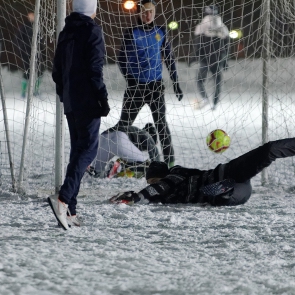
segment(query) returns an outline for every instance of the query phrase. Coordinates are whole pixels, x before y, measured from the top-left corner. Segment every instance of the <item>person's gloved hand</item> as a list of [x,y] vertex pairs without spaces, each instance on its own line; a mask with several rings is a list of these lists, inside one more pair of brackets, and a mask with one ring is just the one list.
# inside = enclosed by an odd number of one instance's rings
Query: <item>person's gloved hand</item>
[[133,205],[135,203],[140,201],[141,199],[138,194],[133,191],[128,191],[130,192],[119,193],[111,198],[110,199],[109,201],[112,203],[119,204],[121,203],[129,205]]
[[179,101],[181,101],[183,97],[183,93],[180,87],[178,82],[174,82],[176,83],[173,83],[174,93],[175,91],[176,97],[177,97]]

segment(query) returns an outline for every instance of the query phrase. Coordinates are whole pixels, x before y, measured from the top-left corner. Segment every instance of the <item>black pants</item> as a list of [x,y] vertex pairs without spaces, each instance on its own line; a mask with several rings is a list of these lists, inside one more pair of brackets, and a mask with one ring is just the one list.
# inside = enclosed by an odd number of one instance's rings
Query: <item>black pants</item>
[[61,200],[68,204],[71,215],[76,215],[77,196],[79,192],[81,180],[87,168],[92,162],[97,154],[98,142],[98,137],[101,119],[99,118],[91,118],[88,114],[82,115],[76,115],[72,112],[66,114],[69,129],[71,145],[69,165],[68,164],[64,182],[60,189],[59,194]]
[[277,159],[295,156],[295,137],[275,141],[271,141],[233,160],[226,164],[219,165],[209,174],[217,176],[218,180],[214,180],[220,181],[226,179],[233,179],[237,182],[231,195],[227,196],[217,196],[214,198],[209,198],[205,201],[216,206],[231,206],[243,204],[250,198],[252,190],[250,182],[250,179],[259,173]]
[[215,106],[218,103],[221,90],[222,76],[222,71],[224,67],[224,61],[216,62],[212,64],[208,64],[207,62],[201,60],[200,62],[200,66],[197,77],[197,85],[200,93],[203,99],[208,99],[207,93],[205,89],[205,83],[209,71],[213,74],[215,86],[215,93],[213,102]]
[[152,113],[152,115],[159,137],[165,162],[168,164],[175,161],[174,156],[174,150],[172,144],[171,135],[166,119],[166,111],[164,95],[164,86],[161,81],[157,81],[149,84],[142,84],[133,86],[127,88],[124,94],[123,103],[120,119],[117,125],[118,127],[123,126],[128,126],[132,125],[141,109],[146,104],[148,105]]

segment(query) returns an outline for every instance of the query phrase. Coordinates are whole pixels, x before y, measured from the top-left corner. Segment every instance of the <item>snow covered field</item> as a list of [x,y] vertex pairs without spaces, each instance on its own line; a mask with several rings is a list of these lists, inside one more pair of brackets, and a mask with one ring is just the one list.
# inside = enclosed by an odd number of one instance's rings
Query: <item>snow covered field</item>
[[[294,159],[278,160],[269,170],[270,183],[266,187],[261,186],[260,176],[255,177],[252,182],[254,189],[252,196],[247,204],[231,208],[200,207],[191,205],[111,205],[106,200],[115,193],[122,190],[138,190],[146,185],[145,179],[105,179],[93,180],[88,176],[84,177],[81,195],[79,199],[78,210],[84,221],[84,226],[65,231],[59,228],[49,207],[44,200],[52,187],[54,116],[54,104],[55,100],[53,84],[48,77],[43,83],[43,92],[38,100],[34,101],[32,124],[37,131],[28,150],[29,156],[27,167],[28,177],[27,194],[23,196],[9,192],[9,180],[3,177],[0,198],[1,217],[0,222],[0,295],[45,294],[119,294],[175,295],[183,294],[295,294],[295,242],[294,219],[295,208]],[[197,96],[195,84],[195,68],[187,69],[184,64],[179,64],[179,74],[185,95],[182,101],[178,102],[172,91],[171,84],[167,82],[167,115],[176,152],[176,164],[206,169],[233,158],[261,144],[261,63],[256,61],[247,63],[231,63],[229,71],[225,75],[225,83],[221,102],[215,112],[208,107],[198,111],[194,107],[194,101]],[[272,63],[269,134],[271,140],[295,135],[295,98],[293,86],[294,69],[293,60]],[[14,121],[13,134],[15,160],[21,152],[21,125],[24,117],[25,101],[12,99],[18,95],[10,83],[17,85],[18,81],[15,74],[12,78],[7,75],[3,78],[6,89],[9,118]],[[115,124],[120,112],[124,83],[115,65],[106,67],[105,76],[110,95],[111,113],[102,123],[101,131]],[[222,128],[230,134],[232,139],[231,148],[222,155],[215,155],[206,148],[205,139],[208,132],[216,128]],[[149,110],[144,108],[134,125],[141,127],[152,119]],[[46,124],[38,123],[41,116]],[[5,164],[5,158],[2,154],[1,164]]]

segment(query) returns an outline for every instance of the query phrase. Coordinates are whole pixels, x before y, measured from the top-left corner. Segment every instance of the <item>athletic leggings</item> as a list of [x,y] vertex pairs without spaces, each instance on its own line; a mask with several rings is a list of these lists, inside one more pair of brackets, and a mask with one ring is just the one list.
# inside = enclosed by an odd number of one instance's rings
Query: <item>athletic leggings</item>
[[120,119],[116,126],[120,127],[124,126],[128,126],[132,125],[141,109],[146,104],[148,105],[152,113],[152,115],[159,137],[165,162],[168,164],[174,161],[174,150],[172,144],[171,135],[166,119],[166,111],[164,95],[164,86],[161,81],[157,81],[151,86],[147,84],[142,84],[130,87],[127,88],[124,94],[123,103]]
[[215,92],[213,102],[215,106],[218,103],[221,90],[222,76],[222,71],[224,63],[224,61],[220,62],[215,62],[215,63],[211,65],[209,64],[208,66],[207,62],[201,61],[200,62],[200,66],[197,77],[197,85],[200,93],[203,99],[207,99],[208,97],[207,93],[205,89],[205,83],[209,70],[213,74],[215,86]]

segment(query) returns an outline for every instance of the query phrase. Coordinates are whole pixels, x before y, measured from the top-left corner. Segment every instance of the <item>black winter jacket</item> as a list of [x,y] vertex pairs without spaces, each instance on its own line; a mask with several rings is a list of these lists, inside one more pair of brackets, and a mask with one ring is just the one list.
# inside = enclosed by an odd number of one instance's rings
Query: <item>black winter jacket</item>
[[203,197],[200,191],[200,188],[206,185],[215,183],[223,179],[222,175],[223,165],[219,164],[215,169],[207,170],[192,169],[186,168],[179,166],[175,166],[169,169],[169,174],[159,182],[151,185],[140,191],[141,194],[151,202],[172,203],[203,203]]
[[97,117],[105,116],[109,113],[109,108],[107,100],[107,92],[106,87],[103,81],[103,70],[105,51],[103,36],[101,28],[88,16],[73,12],[65,20],[66,24],[59,36],[57,48],[55,53],[52,76],[56,86],[56,91],[64,105],[64,113],[86,113],[90,116]]

